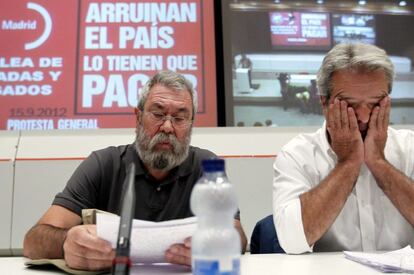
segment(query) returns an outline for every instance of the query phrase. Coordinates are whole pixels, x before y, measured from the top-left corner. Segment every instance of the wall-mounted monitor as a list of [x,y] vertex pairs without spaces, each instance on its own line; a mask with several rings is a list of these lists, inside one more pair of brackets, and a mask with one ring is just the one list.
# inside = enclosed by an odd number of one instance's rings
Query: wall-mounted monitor
[[360,42],[364,43],[375,44],[376,40],[375,23],[375,19],[374,15],[364,14],[332,14],[333,38],[334,44],[345,42]]
[[[370,12],[366,11],[360,13],[353,8],[344,6],[340,10],[332,5],[323,6],[305,1],[309,7],[299,6],[296,1],[285,1],[280,5],[272,5],[264,1],[251,2],[247,1],[222,1],[223,34],[224,79],[226,122],[227,126],[252,126],[260,124],[281,127],[321,126],[325,118],[316,98],[310,96],[308,101],[306,92],[309,92],[310,80],[314,79],[325,55],[334,44],[343,40],[358,37],[366,42],[373,43],[386,50],[395,67],[396,75],[391,96],[393,101],[393,110],[389,120],[394,124],[414,124],[414,75],[413,71],[414,57],[414,37],[411,30],[414,25],[414,14],[394,14],[392,10],[380,12],[385,4],[380,1],[370,1]],[[247,92],[242,83],[243,79],[237,73],[238,60],[243,52],[252,61],[251,83],[258,88]],[[290,76],[291,93],[282,92],[284,82],[280,80],[286,73]]]
[[282,12],[269,12],[271,40],[272,47],[275,49],[300,49],[298,50],[307,49],[325,49],[329,48],[331,44],[330,23],[329,13]]

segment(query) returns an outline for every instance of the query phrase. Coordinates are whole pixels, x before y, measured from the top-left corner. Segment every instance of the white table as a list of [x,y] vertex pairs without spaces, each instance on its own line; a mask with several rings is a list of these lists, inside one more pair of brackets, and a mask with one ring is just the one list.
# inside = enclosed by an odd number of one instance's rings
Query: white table
[[[346,275],[357,275],[361,274],[366,275],[374,274],[378,275],[383,274],[373,269],[351,261],[344,258],[343,253],[312,253],[314,254],[296,255],[274,254],[251,255],[247,254],[242,256],[241,261],[241,275],[299,275],[303,274],[316,275]],[[65,274],[54,270],[45,272],[44,270],[34,270],[26,268],[24,263],[27,259],[20,257],[0,257],[0,274],[14,275],[35,274]],[[177,275],[184,274],[191,274],[190,270],[184,267],[178,266],[169,267],[163,266],[134,266],[132,274],[142,274],[146,275],[153,274],[173,274]]]

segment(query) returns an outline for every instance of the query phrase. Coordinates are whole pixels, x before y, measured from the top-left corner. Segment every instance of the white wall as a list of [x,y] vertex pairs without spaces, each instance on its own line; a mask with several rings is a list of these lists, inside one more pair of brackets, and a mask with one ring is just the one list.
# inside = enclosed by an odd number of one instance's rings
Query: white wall
[[1,223],[0,228],[0,255],[8,255],[11,253],[10,248],[11,225],[12,219],[12,208],[13,186],[13,163],[19,138],[18,133],[8,132],[0,132],[0,219]]

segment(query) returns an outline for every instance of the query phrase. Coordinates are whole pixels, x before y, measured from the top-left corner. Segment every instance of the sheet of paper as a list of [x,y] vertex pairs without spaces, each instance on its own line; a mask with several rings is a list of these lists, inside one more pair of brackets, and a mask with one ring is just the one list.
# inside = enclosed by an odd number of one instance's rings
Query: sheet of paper
[[401,249],[384,253],[372,253],[358,252],[344,251],[344,253],[346,258],[360,263],[374,268],[382,272],[393,273],[406,272],[410,273],[414,273],[414,250],[409,246],[405,246],[407,247]]
[[[173,220],[162,222],[154,222],[139,220],[134,220],[133,222],[131,236],[131,260],[135,263],[160,263],[165,262],[164,253],[172,244],[179,243],[183,243],[185,238],[192,236],[197,226],[197,217],[191,217],[185,219]],[[96,213],[97,236],[110,242],[115,249],[119,227],[119,216]]]

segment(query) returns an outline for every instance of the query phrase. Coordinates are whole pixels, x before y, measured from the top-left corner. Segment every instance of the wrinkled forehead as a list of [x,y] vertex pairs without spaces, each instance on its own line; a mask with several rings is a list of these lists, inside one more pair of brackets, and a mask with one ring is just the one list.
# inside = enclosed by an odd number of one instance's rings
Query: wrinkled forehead
[[192,100],[190,92],[186,89],[180,90],[175,89],[166,87],[161,85],[156,85],[151,88],[145,107],[151,107],[155,106],[159,108],[164,108],[184,110],[192,111]]
[[331,97],[335,97],[340,94],[349,98],[353,97],[358,98],[372,97],[374,98],[386,96],[389,92],[389,84],[384,72],[380,70],[371,71],[349,70],[340,70],[332,73],[331,84]]
[[339,86],[343,87],[350,86],[348,87],[359,86],[367,86],[371,85],[388,87],[388,80],[384,71],[380,70],[369,71],[361,69],[345,69],[339,70],[334,72],[331,76],[331,86],[335,88]]
[[345,68],[343,69],[339,69],[333,72],[331,76],[331,81],[332,81],[334,77],[338,77],[347,78],[351,80],[352,81],[356,81],[354,80],[360,81],[361,78],[365,78],[369,77],[371,80],[382,81],[386,83],[387,84],[389,84],[389,80],[386,73],[383,69],[380,68],[374,69],[368,67],[362,66],[354,66],[352,67]]

